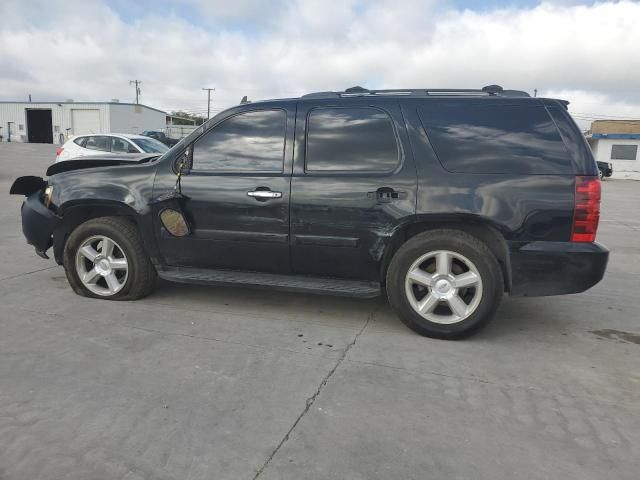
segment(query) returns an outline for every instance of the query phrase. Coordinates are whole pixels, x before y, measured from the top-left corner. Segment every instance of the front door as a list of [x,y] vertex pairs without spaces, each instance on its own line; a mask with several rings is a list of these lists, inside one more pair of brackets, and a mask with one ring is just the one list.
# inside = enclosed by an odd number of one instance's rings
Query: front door
[[[182,179],[183,208],[191,227],[191,234],[184,237],[173,237],[156,218],[156,230],[160,252],[166,265],[286,273],[290,271],[289,250],[289,207],[293,127],[295,120],[295,103],[282,104],[277,108],[252,110],[247,107],[239,107],[196,140],[190,147],[191,169]],[[174,188],[176,176],[172,174],[161,174],[156,177],[153,197],[158,197]]]
[[396,99],[378,99],[373,106],[367,97],[348,99],[343,98],[338,105],[330,100],[303,100],[298,109],[296,128],[296,150],[294,172],[292,179],[292,267],[296,273],[374,281],[380,281],[382,260],[392,235],[401,223],[415,213],[417,178],[401,112]]

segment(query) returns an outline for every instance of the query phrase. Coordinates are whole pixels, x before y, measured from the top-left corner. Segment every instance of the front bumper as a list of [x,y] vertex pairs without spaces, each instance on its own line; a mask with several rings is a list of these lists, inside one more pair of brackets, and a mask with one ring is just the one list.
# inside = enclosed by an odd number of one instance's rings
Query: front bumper
[[608,261],[609,253],[608,249],[597,243],[543,242],[533,242],[522,245],[510,245],[511,253],[510,257],[512,276],[510,294],[514,296],[544,296],[579,293],[591,288],[603,278]]
[[28,243],[34,246],[39,255],[43,254],[52,246],[53,240],[53,232],[61,218],[46,207],[40,200],[40,191],[32,193],[23,203],[21,210],[23,233]]

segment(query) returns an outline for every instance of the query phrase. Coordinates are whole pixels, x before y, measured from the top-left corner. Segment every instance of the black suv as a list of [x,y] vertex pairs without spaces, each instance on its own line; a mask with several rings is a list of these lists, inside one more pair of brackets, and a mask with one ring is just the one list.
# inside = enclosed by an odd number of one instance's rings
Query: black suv
[[599,218],[600,186],[597,167],[588,145],[568,113],[565,101],[529,97],[526,93],[492,86],[477,90],[367,90],[357,86],[342,92],[315,93],[296,98],[245,103],[218,114],[161,157],[143,157],[134,162],[112,157],[61,162],[48,168],[48,179],[20,177],[11,190],[28,197],[22,207],[23,233],[41,256],[52,246],[56,262],[64,265],[69,283],[77,294],[96,298],[126,300],[140,298],[152,292],[156,276],[181,283],[237,284],[372,298],[385,290],[391,304],[405,324],[420,334],[443,338],[458,338],[478,329],[492,317],[504,292],[517,296],[540,296],[583,292],[603,278],[609,251],[594,241]]

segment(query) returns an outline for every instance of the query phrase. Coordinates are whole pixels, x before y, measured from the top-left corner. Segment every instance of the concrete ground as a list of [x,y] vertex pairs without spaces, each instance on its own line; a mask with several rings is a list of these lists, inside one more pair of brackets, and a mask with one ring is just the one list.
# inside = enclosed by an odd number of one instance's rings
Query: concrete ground
[[640,182],[617,180],[604,181],[603,219],[598,239],[613,249],[606,279],[585,294],[545,298],[506,298],[493,324],[467,341],[451,342],[422,338],[402,326],[383,299],[359,300],[230,288],[161,284],[155,294],[138,302],[110,302],[80,298],[69,289],[62,268],[37,257],[22,237],[19,215],[20,198],[7,196],[13,178],[27,174],[41,175],[55,153],[51,146],[0,144],[0,154],[0,271],[0,479],[255,479],[606,479],[638,479],[640,470],[640,235]]

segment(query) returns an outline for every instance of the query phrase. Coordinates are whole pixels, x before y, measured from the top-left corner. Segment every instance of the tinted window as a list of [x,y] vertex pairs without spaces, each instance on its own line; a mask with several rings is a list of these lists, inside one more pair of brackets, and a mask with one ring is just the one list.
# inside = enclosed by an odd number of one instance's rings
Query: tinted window
[[76,144],[82,147],[84,147],[87,140],[87,137],[78,137],[73,140]]
[[626,160],[636,160],[638,145],[620,145],[614,144],[616,145],[612,145],[611,154],[611,159]]
[[110,138],[103,136],[89,136],[84,146],[85,148],[93,150],[108,151],[110,150]]
[[208,170],[220,172],[281,172],[283,168],[285,137],[286,113],[281,110],[267,110],[242,113],[225,120],[195,142],[193,153],[193,170]]
[[145,152],[148,153],[163,153],[169,150],[169,147],[155,139],[151,138],[135,138],[131,140]]
[[385,112],[372,108],[319,108],[311,111],[307,118],[306,171],[368,171],[387,172],[392,170],[397,166],[399,157],[397,144],[391,120]]
[[555,125],[544,107],[535,105],[480,105],[467,102],[434,103],[430,106],[418,108],[419,114],[436,154],[447,170],[454,172],[471,173],[498,173],[543,174],[573,173],[571,159]]
[[127,141],[123,139],[115,137],[111,137],[111,152],[116,153],[137,153],[137,150]]

